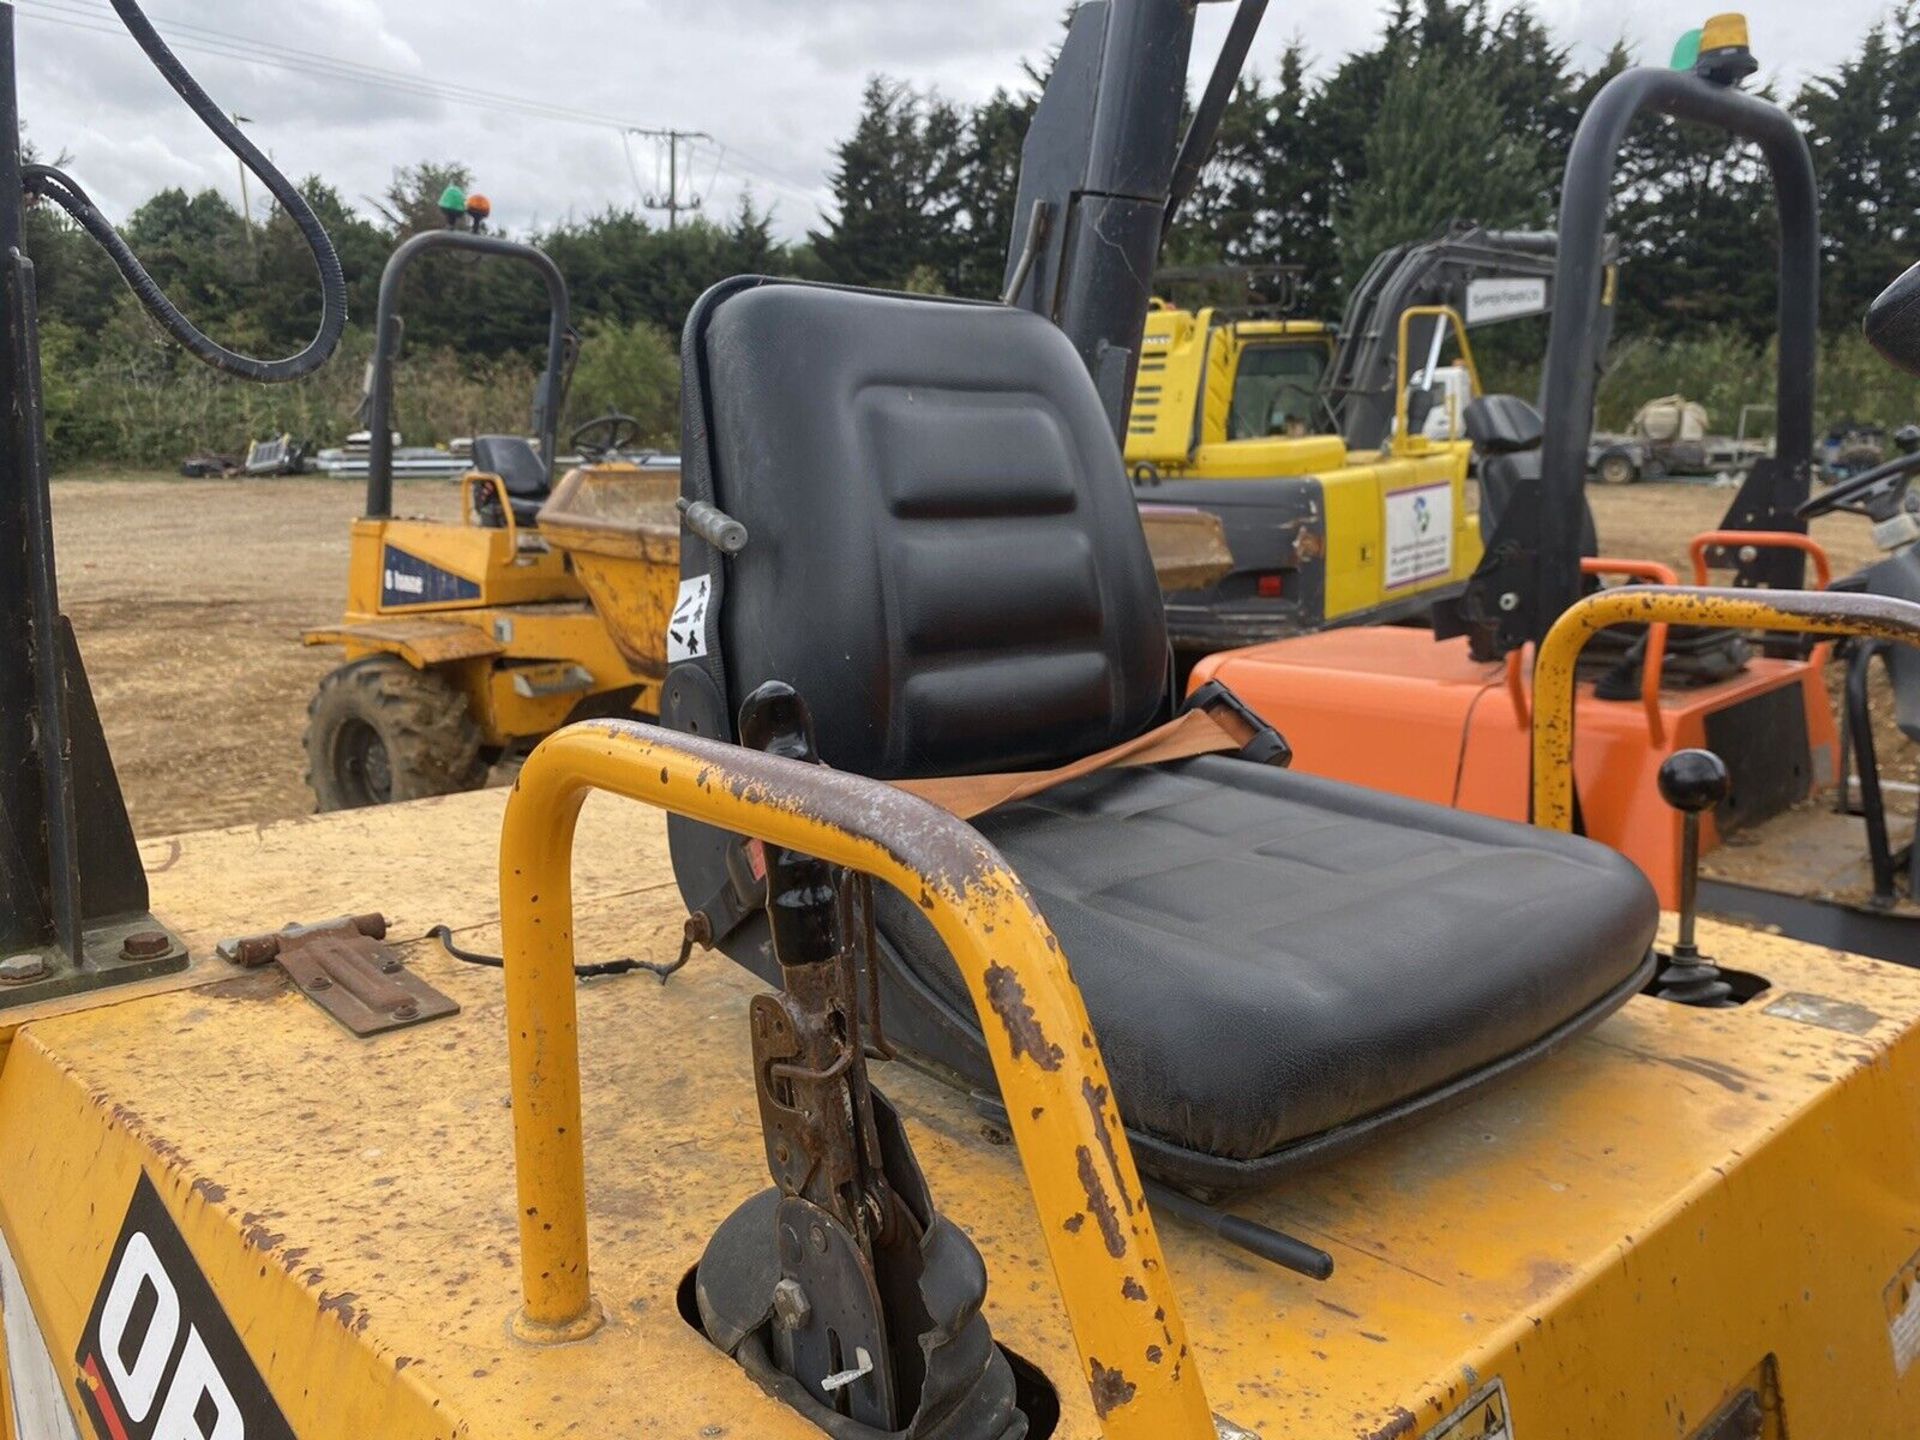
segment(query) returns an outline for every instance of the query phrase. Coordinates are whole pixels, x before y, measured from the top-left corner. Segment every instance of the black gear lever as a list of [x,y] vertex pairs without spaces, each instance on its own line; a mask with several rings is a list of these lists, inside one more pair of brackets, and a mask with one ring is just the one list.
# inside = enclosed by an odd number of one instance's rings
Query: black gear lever
[[1730,772],[1719,756],[1702,748],[1678,751],[1662,764],[1657,778],[1662,799],[1684,816],[1678,939],[1669,957],[1665,957],[1653,986],[1658,998],[1701,1008],[1725,1008],[1735,1004],[1731,986],[1717,966],[1699,953],[1695,935],[1701,817],[1724,800],[1731,790]]

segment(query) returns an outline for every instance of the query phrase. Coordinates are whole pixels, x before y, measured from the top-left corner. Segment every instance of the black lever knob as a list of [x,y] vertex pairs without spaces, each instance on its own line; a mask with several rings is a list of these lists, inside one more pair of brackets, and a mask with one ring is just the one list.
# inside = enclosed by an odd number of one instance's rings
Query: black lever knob
[[1718,806],[1731,791],[1731,778],[1727,767],[1718,755],[1703,749],[1689,749],[1676,752],[1663,763],[1658,773],[1659,792],[1666,803],[1685,814],[1696,815]]
[[1664,761],[1657,776],[1661,797],[1683,816],[1683,836],[1680,863],[1680,902],[1677,943],[1655,982],[1659,996],[1677,1003],[1704,1008],[1721,1008],[1733,1003],[1730,986],[1714,963],[1702,957],[1695,942],[1701,817],[1726,799],[1731,789],[1731,776],[1722,758],[1708,750],[1690,749],[1677,752]]

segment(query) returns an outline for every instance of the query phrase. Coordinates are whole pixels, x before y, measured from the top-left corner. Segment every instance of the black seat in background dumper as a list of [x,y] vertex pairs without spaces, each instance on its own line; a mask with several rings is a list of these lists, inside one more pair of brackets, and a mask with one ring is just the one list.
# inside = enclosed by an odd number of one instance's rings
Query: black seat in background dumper
[[488,435],[475,437],[473,444],[473,469],[497,475],[503,480],[517,525],[533,525],[550,492],[547,469],[533,443],[526,437],[515,435]]
[[[900,778],[1053,766],[1138,734],[1164,715],[1168,657],[1159,591],[1115,441],[1081,360],[1055,326],[1019,309],[746,279],[715,288],[693,310],[685,337],[684,488],[745,522],[752,540],[726,562],[691,535],[683,540],[683,589],[706,606],[702,634],[669,674],[665,723],[731,738],[740,700],[769,678],[793,683],[810,703],[826,763],[875,777]],[[1227,757],[1205,757],[1155,768],[1104,771],[975,820],[1029,885],[1072,960],[1134,1141],[1150,1170],[1191,1187],[1232,1189],[1454,1098],[1596,1023],[1644,984],[1657,914],[1650,886],[1621,856],[1580,839],[1479,818]],[[993,1085],[975,1014],[950,958],[911,902],[889,893],[880,905],[886,1026],[895,1041],[982,1091]],[[691,909],[747,904],[736,842],[707,827],[673,821],[675,873]],[[751,909],[724,942],[733,958],[772,978],[764,923]]]

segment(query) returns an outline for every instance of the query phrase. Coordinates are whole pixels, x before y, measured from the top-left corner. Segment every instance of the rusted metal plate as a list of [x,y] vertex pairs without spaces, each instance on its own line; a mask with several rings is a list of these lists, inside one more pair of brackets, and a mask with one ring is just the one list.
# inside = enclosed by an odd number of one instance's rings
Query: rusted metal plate
[[304,645],[337,645],[367,648],[397,654],[416,667],[495,656],[505,652],[505,646],[478,625],[419,617],[410,617],[345,624],[308,630],[301,635]]
[[399,955],[383,943],[387,927],[383,915],[368,914],[222,941],[217,952],[232,964],[254,969],[277,960],[298,990],[360,1039],[458,1013],[460,1005],[408,970]]

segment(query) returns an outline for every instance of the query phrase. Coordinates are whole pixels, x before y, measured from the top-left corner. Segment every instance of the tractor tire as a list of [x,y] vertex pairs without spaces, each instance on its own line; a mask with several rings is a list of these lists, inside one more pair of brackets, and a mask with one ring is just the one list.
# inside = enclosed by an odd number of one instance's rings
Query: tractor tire
[[1602,456],[1596,468],[1596,476],[1603,484],[1622,485],[1638,482],[1641,472],[1629,454],[1614,452]]
[[322,813],[477,789],[485,783],[489,767],[481,753],[481,734],[470,713],[467,699],[439,673],[417,670],[395,656],[380,655],[347,664],[325,676],[310,703],[304,743],[308,762],[306,779],[315,796],[317,811]]

